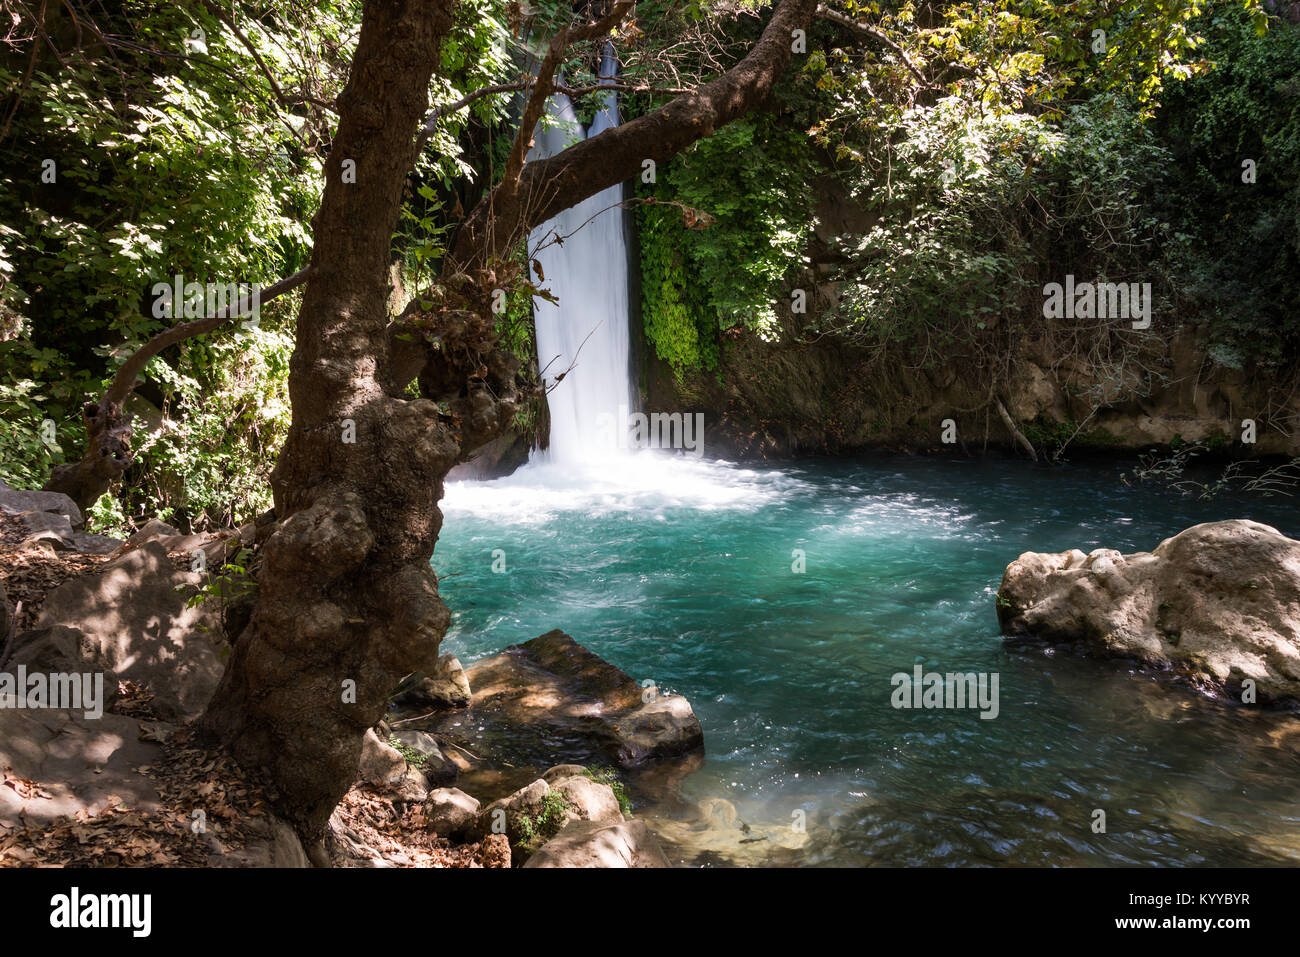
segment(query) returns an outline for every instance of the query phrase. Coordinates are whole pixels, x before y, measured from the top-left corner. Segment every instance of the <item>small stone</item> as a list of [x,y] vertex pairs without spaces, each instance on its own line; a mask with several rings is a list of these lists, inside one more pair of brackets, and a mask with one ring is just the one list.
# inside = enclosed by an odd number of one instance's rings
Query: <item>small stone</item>
[[429,792],[424,807],[428,829],[443,836],[459,835],[467,833],[472,830],[480,808],[480,802],[468,794],[456,788],[443,787]]
[[364,737],[359,765],[360,778],[365,783],[380,787],[394,787],[401,781],[407,771],[407,763],[405,757],[389,744],[380,740],[373,729],[368,729]]

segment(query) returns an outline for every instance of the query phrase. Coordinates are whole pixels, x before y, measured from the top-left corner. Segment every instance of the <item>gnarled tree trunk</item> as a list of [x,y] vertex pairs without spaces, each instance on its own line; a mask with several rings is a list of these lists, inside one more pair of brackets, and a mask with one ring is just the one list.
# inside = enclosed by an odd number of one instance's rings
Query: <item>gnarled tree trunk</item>
[[[388,257],[408,171],[414,159],[414,137],[427,106],[427,88],[451,19],[452,0],[372,0],[365,5],[362,28],[329,159],[308,285],[300,312],[289,382],[294,420],[272,478],[278,527],[262,547],[258,602],[203,720],[203,727],[228,744],[240,763],[267,771],[279,805],[309,841],[322,835],[328,817],[355,777],[363,733],[382,715],[387,694],[407,672],[432,669],[449,618],[429,562],[442,519],[436,501],[460,450],[454,428],[431,400],[407,398],[389,370],[386,304]],[[355,182],[343,182],[345,165],[355,164]]]
[[[279,525],[262,547],[258,601],[202,723],[204,728],[227,744],[241,763],[266,772],[279,806],[309,842],[322,836],[329,815],[355,779],[363,734],[383,713],[387,696],[407,672],[431,670],[449,619],[429,563],[442,520],[437,505],[448,468],[506,429],[515,413],[515,361],[495,346],[491,291],[516,277],[500,256],[527,230],[555,213],[639,172],[643,157],[663,159],[750,109],[764,97],[791,58],[791,28],[808,25],[816,0],[784,0],[753,51],[726,75],[640,119],[567,150],[558,157],[516,169],[471,213],[428,310],[417,303],[395,324],[386,323],[387,258],[439,42],[449,27],[452,0],[369,0],[331,154],[290,374],[293,422],[272,479]],[[568,38],[601,36],[630,5],[619,1],[603,19],[567,34]],[[424,329],[438,338],[438,349],[410,338]],[[356,183],[341,181],[345,160],[355,161]],[[421,399],[407,396],[403,387],[418,375]]]

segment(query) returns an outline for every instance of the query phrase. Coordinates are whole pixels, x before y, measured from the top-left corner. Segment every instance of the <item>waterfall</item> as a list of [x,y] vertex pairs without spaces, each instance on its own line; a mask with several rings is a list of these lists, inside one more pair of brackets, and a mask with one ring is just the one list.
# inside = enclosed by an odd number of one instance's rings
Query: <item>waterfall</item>
[[[630,407],[628,257],[623,184],[618,184],[563,212],[532,231],[529,238],[530,251],[544,246],[533,257],[540,262],[544,279],[533,272],[532,281],[557,297],[558,303],[536,300],[534,316],[539,363],[549,389],[550,443],[547,452],[533,455],[557,463],[580,462],[616,454],[609,441],[608,419],[602,429],[601,416],[618,417]],[[568,96],[557,94],[548,101],[549,127],[537,134],[529,160],[553,155],[585,135]],[[616,92],[604,93],[604,105],[585,134],[588,139],[618,124]],[[600,68],[600,77],[609,81],[617,75],[617,61],[607,44]]]

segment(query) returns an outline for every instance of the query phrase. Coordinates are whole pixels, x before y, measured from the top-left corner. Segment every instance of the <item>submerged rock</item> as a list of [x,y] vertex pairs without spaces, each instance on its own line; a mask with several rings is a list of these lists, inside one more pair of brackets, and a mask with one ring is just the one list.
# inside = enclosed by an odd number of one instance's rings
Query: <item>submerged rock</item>
[[1027,552],[1008,566],[997,597],[997,613],[1003,633],[1077,644],[1094,653],[1135,658],[1151,665],[1176,668],[1208,688],[1240,687],[1246,679],[1253,681],[1260,700],[1300,697],[1300,543],[1265,525],[1244,519],[1196,525],[1164,541],[1153,551],[1123,555],[1112,548],[1051,554]]

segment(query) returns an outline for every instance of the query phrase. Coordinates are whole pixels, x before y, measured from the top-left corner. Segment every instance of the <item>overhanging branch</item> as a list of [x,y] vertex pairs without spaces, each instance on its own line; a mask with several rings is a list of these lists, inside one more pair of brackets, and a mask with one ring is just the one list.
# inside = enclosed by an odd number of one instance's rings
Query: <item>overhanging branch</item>
[[859,34],[874,39],[894,52],[923,88],[930,88],[931,84],[901,46],[876,27],[864,22],[856,20],[830,8],[824,4],[819,4],[816,10],[816,16],[845,27]]
[[252,297],[242,297],[214,315],[173,326],[155,335],[131,355],[118,369],[102,401],[101,405],[120,405],[130,395],[137,377],[150,359],[171,345],[213,331],[232,318],[243,314],[254,305],[259,306],[303,284],[311,275],[310,267],[279,281]]

